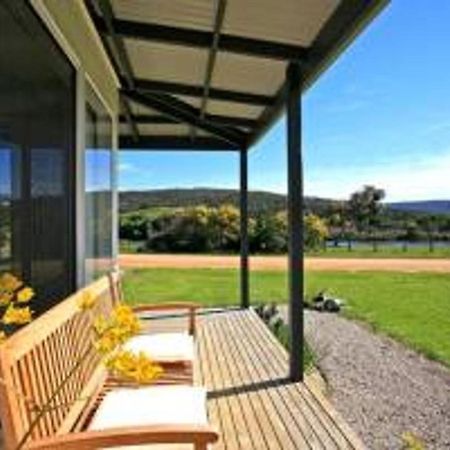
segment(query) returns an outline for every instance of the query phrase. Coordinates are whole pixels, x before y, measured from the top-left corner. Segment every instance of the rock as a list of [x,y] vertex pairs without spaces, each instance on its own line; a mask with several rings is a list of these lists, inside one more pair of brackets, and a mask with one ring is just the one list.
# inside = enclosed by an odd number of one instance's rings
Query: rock
[[327,298],[323,303],[323,311],[336,313],[340,311],[342,302],[338,299],[332,298]]

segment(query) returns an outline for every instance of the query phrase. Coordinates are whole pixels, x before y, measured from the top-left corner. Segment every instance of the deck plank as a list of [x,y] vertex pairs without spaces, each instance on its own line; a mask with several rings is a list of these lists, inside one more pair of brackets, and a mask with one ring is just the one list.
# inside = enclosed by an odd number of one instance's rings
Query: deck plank
[[[195,383],[206,387],[208,391],[208,412],[210,421],[219,431],[221,438],[210,450],[293,450],[299,449],[326,450],[361,450],[365,448],[360,440],[325,397],[312,378],[306,376],[305,383],[293,383],[287,377],[289,355],[253,310],[235,310],[204,311],[198,316],[197,357],[194,373]],[[151,332],[174,331],[186,329],[181,318],[169,318],[148,323]]]
[[[314,440],[314,447],[330,449],[345,449],[349,448],[345,439],[341,437],[340,433],[335,434],[335,430],[328,420],[324,420],[322,411],[318,410],[313,399],[310,398],[309,393],[300,383],[289,383],[286,387],[286,396],[290,401],[290,411],[297,411],[296,414],[303,415],[307,424],[308,429],[313,431],[310,435]],[[248,327],[253,330],[255,343],[257,341],[260,351],[263,346],[263,351],[269,353],[267,360],[270,365],[277,367],[285,367],[286,372],[288,363],[287,355],[282,347],[278,345],[278,342],[273,340],[273,335],[265,329],[256,323],[260,319],[251,314],[247,314],[244,319],[252,324]]]
[[[364,445],[349,426],[326,399],[312,379],[307,376],[304,383],[292,383],[292,387],[299,392],[314,411],[316,416],[330,434],[335,441],[339,449],[350,448],[363,449]],[[247,316],[256,322],[253,329],[259,330],[261,339],[264,338],[272,343],[272,354],[273,358],[269,358],[273,363],[283,365],[288,363],[288,354],[270,331],[260,326],[261,320],[253,313]]]
[[266,405],[265,398],[261,398],[260,392],[256,391],[249,391],[242,388],[252,384],[253,377],[251,372],[247,372],[250,366],[242,358],[242,353],[233,336],[228,333],[229,329],[223,327],[225,321],[220,319],[221,324],[219,338],[223,342],[222,346],[224,353],[230,354],[232,358],[233,369],[235,376],[233,389],[224,395],[230,395],[234,391],[238,392],[238,396],[247,400],[243,406],[249,416],[247,423],[256,449],[264,448],[277,449],[283,449],[283,440],[279,437],[283,435],[284,429],[277,435],[276,431],[278,418],[274,416],[272,421],[267,416],[267,411],[271,411],[271,408]]
[[288,363],[288,356],[285,350],[252,310],[235,310],[203,316],[201,320],[198,342],[202,369],[201,382],[207,386],[209,394],[208,407],[211,421],[221,430],[221,442],[214,446],[213,450],[222,449],[319,449],[332,450],[351,449],[360,450],[365,447],[311,380],[306,379],[305,383],[293,383],[286,378]]
[[238,313],[236,317],[228,317],[228,329],[233,337],[240,343],[241,353],[247,353],[253,372],[253,377],[246,385],[250,387],[255,386],[260,386],[259,390],[260,394],[266,401],[266,414],[271,422],[277,424],[276,430],[283,448],[298,448],[299,443],[304,448],[311,448],[311,446],[301,430],[297,426],[297,418],[292,417],[292,414],[282,414],[285,398],[283,394],[283,388],[285,373],[278,373],[274,371],[266,371],[267,366],[264,360],[264,354],[262,358],[255,351],[255,342],[252,342],[250,336],[251,330],[239,321],[242,314]]

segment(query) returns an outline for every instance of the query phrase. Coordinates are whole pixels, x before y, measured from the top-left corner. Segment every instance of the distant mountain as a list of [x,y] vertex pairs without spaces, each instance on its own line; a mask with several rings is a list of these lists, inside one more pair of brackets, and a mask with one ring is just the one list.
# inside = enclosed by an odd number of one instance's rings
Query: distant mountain
[[450,214],[450,201],[444,200],[431,200],[427,201],[420,201],[398,202],[386,204],[389,208],[396,211],[409,212],[421,213],[434,214]]
[[[191,189],[173,189],[138,191],[129,191],[120,193],[120,211],[125,213],[155,207],[182,207],[204,205],[216,207],[226,203],[232,204],[239,207],[239,191],[230,189],[193,188]],[[261,191],[249,191],[249,212],[253,214],[261,212],[274,212],[286,209],[286,196],[281,194]],[[307,210],[319,212],[329,208],[335,201],[331,200],[309,197],[305,199],[305,206]]]

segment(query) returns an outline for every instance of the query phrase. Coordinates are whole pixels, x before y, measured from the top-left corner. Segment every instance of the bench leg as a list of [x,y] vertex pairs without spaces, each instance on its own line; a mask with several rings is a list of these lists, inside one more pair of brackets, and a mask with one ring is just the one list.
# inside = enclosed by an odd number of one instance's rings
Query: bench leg
[[208,450],[208,444],[204,443],[196,443],[195,446],[195,450]]

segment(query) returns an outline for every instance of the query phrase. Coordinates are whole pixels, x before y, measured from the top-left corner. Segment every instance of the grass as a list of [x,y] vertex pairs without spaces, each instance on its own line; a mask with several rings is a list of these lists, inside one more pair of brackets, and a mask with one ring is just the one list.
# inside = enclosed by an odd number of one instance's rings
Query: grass
[[[317,359],[315,354],[307,342],[304,342],[303,351],[303,366],[305,371],[309,370],[316,366]],[[290,352],[289,326],[285,324],[281,324],[277,329],[271,327],[272,331],[277,338],[284,347]]]
[[[439,360],[450,366],[450,277],[445,274],[413,273],[415,274],[370,272],[308,272],[306,278],[306,291],[308,297],[323,289],[347,301],[348,307],[344,310],[347,316],[365,321],[378,331],[389,335],[420,351],[431,358]],[[130,303],[148,302],[153,303],[174,300],[194,301],[206,306],[223,306],[236,305],[238,301],[238,271],[230,269],[135,269],[127,271],[125,279],[125,289],[126,297]],[[287,284],[286,274],[278,271],[252,272],[251,281],[251,297],[253,303],[264,302],[284,303],[287,299],[286,288]]]
[[450,258],[450,242],[444,246],[437,246],[432,252],[427,245],[413,246],[409,247],[406,251],[401,248],[401,246],[396,247],[382,244],[379,245],[378,251],[373,251],[372,244],[359,244],[350,251],[346,248],[329,248],[325,251],[308,252],[307,256],[311,256],[327,258],[401,258]]

